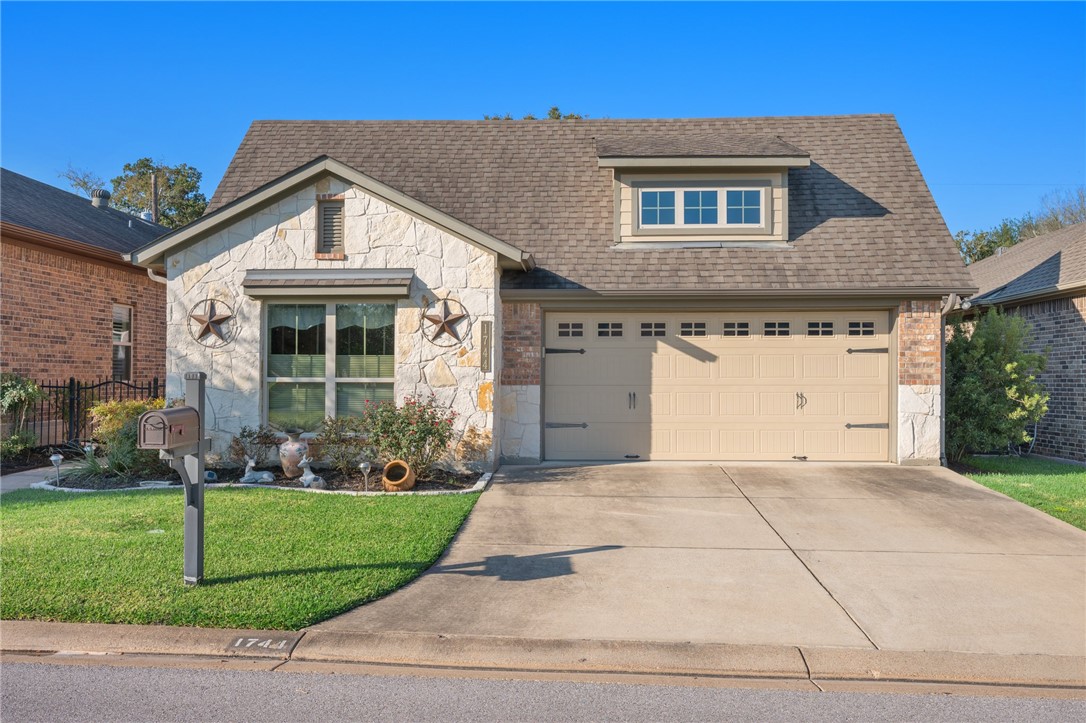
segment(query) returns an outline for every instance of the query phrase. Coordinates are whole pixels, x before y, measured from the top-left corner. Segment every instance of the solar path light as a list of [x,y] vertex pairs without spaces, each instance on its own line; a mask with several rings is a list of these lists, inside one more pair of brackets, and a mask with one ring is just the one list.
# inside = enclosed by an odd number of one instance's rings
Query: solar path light
[[50,462],[54,465],[56,472],[56,483],[58,487],[60,484],[60,465],[63,460],[63,456],[58,453],[53,453],[49,458]]

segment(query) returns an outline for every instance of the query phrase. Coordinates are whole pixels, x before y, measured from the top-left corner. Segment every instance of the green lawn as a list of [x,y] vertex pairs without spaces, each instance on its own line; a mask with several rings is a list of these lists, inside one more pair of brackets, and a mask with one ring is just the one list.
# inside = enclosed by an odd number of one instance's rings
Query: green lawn
[[1086,467],[1031,457],[970,457],[965,460],[965,464],[983,471],[966,475],[979,483],[1082,529],[1086,530]]
[[205,516],[205,582],[196,588],[183,586],[183,499],[180,489],[126,493],[69,494],[34,490],[11,491],[0,497],[2,588],[0,618],[295,630],[390,593],[420,575],[442,553],[474,505],[478,495],[375,497],[312,494],[251,489],[208,489]]

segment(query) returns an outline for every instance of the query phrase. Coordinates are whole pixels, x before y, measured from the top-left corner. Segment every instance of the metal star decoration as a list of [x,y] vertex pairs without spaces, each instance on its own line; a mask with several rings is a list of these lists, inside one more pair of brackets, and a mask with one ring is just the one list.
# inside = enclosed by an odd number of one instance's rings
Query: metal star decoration
[[430,314],[423,317],[436,326],[433,334],[430,338],[431,341],[435,341],[444,334],[459,342],[461,338],[455,328],[455,324],[468,315],[461,313],[452,313],[447,300],[442,301],[441,314]]
[[227,321],[232,318],[232,314],[224,312],[217,312],[214,300],[208,300],[207,303],[205,313],[201,314],[194,313],[190,314],[190,318],[199,324],[200,328],[196,335],[197,340],[203,340],[206,335],[210,334],[216,337],[221,341],[225,341],[221,326]]

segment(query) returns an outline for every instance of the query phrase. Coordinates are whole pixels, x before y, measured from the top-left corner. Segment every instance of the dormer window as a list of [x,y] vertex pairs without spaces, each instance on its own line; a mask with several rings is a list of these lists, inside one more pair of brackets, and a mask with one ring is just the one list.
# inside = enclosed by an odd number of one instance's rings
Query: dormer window
[[[671,187],[667,188],[645,186],[638,189],[640,228],[645,230],[722,229],[762,229],[765,216],[763,206],[765,195],[762,188],[720,186],[698,183],[696,188]],[[726,204],[721,208],[721,199]]]

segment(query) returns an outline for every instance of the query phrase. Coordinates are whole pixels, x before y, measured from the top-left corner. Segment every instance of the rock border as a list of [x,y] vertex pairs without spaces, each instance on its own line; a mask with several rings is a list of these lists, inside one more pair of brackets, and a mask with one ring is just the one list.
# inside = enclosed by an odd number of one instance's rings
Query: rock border
[[[219,482],[213,483],[205,483],[205,487],[220,488],[256,488],[281,490],[285,491],[372,497],[377,496],[431,496],[468,494],[485,491],[489,487],[495,472],[485,472],[471,488],[460,490],[429,490],[390,492],[381,490],[366,491],[346,490],[325,490],[302,487],[298,488],[267,484]],[[108,489],[72,488],[55,486],[47,480],[31,484],[30,488],[49,491],[75,493],[104,493],[140,491],[156,489],[181,488],[181,485],[152,480],[143,482],[140,486]]]

